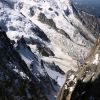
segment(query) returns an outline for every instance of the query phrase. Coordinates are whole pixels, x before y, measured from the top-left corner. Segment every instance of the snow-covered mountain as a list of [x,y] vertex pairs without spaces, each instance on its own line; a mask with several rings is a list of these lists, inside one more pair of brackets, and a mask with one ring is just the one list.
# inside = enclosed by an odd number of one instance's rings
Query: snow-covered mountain
[[[14,100],[55,100],[55,99],[60,88],[64,83],[66,78],[66,74],[71,71],[72,72],[76,71],[78,69],[78,65],[79,65],[83,64],[84,60],[85,56],[86,57],[88,52],[95,41],[95,38],[91,31],[84,26],[80,19],[75,15],[75,11],[72,6],[69,0],[0,0],[0,28],[1,26],[0,35],[0,59],[1,59],[0,63],[1,67],[0,72],[0,79],[5,84],[4,86],[2,82],[0,84],[1,84],[0,88],[2,93],[1,100],[9,100],[7,99]],[[7,87],[8,88],[4,89],[5,86],[7,82]],[[15,83],[10,83],[10,82],[14,82]],[[8,86],[8,84],[10,84],[10,86]],[[15,87],[15,91],[14,93],[14,89]],[[19,90],[22,89],[22,91]]]

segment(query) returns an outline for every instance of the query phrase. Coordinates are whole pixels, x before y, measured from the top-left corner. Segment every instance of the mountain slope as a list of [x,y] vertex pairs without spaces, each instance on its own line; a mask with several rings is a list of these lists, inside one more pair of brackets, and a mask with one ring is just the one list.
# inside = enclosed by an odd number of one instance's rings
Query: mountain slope
[[94,46],[90,52],[90,53],[86,60],[82,66],[79,67],[83,67],[78,70],[78,71],[73,73],[72,71],[70,75],[70,72],[67,76],[66,80],[61,89],[59,92],[57,99],[58,100],[81,100],[79,99],[84,100],[91,100],[91,99],[95,100],[99,100],[100,98],[100,90],[99,92],[100,84],[99,86],[100,82],[100,62],[99,64],[100,56],[100,52],[99,54],[100,48],[100,38],[98,38]]
[[[10,39],[8,39],[5,32],[0,30],[0,99],[3,100],[23,100],[27,99],[28,100],[33,99],[38,100],[42,99],[47,100],[47,99],[41,91],[37,81],[35,77],[30,72],[27,66],[24,61],[23,61],[18,53],[13,47],[11,43]],[[35,91],[35,92],[33,91],[34,89]]]
[[[37,92],[39,89],[41,93],[41,94],[37,94],[35,94],[35,96],[31,96],[29,99],[39,100],[45,99],[54,100],[56,98],[58,91],[65,81],[66,79],[66,74],[71,71],[75,72],[78,68],[78,64],[83,64],[84,60],[85,57],[95,41],[95,37],[91,33],[82,23],[79,19],[75,16],[73,8],[69,0],[15,0],[0,0],[0,27],[2,28],[1,32],[3,35],[2,30],[6,31],[7,36],[5,36],[9,41],[7,39],[8,44],[7,45],[11,44],[11,48],[12,53],[14,48],[14,53],[8,56],[9,52],[7,55],[3,55],[2,59],[8,59],[3,63],[6,64],[9,60],[9,58],[11,58],[11,65],[8,66],[15,66],[14,67],[14,68],[11,67],[10,70],[13,71],[18,74],[18,75],[24,82],[24,79],[30,82],[31,79],[32,85],[34,82],[34,87],[36,87]],[[9,46],[8,45],[5,49],[5,50],[9,50]],[[0,45],[4,42],[1,38],[1,42]],[[2,51],[1,49],[0,56],[2,56]],[[24,63],[24,65],[20,65],[19,64],[20,63]],[[41,99],[41,95],[42,93],[43,97],[42,99]],[[37,99],[37,95],[40,95],[39,99],[38,97]],[[10,73],[9,71],[8,76],[11,78],[9,75]],[[25,84],[23,85],[28,85],[29,83]],[[15,64],[13,65],[12,64],[13,62]],[[18,58],[16,57],[18,54]],[[17,68],[18,65],[20,66]],[[24,100],[23,97],[22,100]],[[29,93],[31,92],[30,90]],[[33,92],[31,93],[34,94]]]
[[[45,42],[43,38],[44,36],[42,37],[38,35],[40,34],[44,34],[37,31],[38,32],[34,31],[38,29],[38,28],[42,30],[46,36],[47,37],[48,37],[51,42],[49,43],[45,43],[46,45],[55,50],[55,49],[59,48],[64,55],[67,56],[67,54],[73,58],[77,58],[78,60],[82,58],[85,53],[86,56],[86,53],[88,50],[91,44],[91,42],[90,41],[85,39],[82,34],[84,34],[87,36],[85,32],[82,33],[82,32],[75,27],[74,28],[74,23],[77,27],[80,26],[77,19],[76,19],[73,13],[73,11],[68,0],[66,1],[51,1],[47,0],[41,1],[29,0],[29,2],[21,0],[17,1],[9,0],[2,0],[0,1],[1,9],[1,13],[2,17],[0,19],[2,24],[3,24],[2,26],[6,27],[8,37],[15,40],[23,35],[27,38],[33,37],[31,38],[37,39],[43,42]],[[60,55],[58,55],[57,52],[55,56],[58,56],[60,59]],[[33,16],[29,15],[33,12]],[[90,33],[90,38],[93,37]],[[52,7],[51,9],[50,11],[50,6]],[[82,29],[86,30],[86,28],[84,28]],[[67,12],[68,14],[68,15],[66,14]],[[93,38],[92,38],[93,40],[95,39]],[[69,47],[67,48],[64,47]],[[79,49],[76,48],[81,48]],[[73,51],[74,49],[74,53]]]

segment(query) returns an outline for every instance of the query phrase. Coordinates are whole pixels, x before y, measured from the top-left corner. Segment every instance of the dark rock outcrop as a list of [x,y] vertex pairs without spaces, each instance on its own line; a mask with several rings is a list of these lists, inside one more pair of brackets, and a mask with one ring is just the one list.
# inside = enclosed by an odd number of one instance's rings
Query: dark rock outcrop
[[47,57],[51,56],[55,56],[55,55],[52,50],[51,51],[49,47],[48,49],[45,45],[39,45],[38,43],[37,48],[38,49],[40,54],[43,56],[47,56]]
[[31,29],[38,37],[47,42],[50,42],[49,38],[47,36],[39,27],[34,27],[36,28],[31,28]]
[[33,17],[35,13],[34,12],[34,8],[32,7],[30,7],[29,11],[30,9],[30,16]]
[[50,26],[56,30],[57,30],[56,24],[54,23],[53,19],[49,19],[44,15],[46,14],[40,13],[38,17],[38,20],[41,21],[41,22],[46,24]]
[[37,100],[47,100],[47,99],[43,94],[40,89],[40,86],[39,86],[37,81],[35,77],[33,76],[25,63],[21,58],[17,51],[16,51],[11,43],[9,38],[7,38],[6,33],[4,31],[0,30],[0,100],[34,100],[32,99]]

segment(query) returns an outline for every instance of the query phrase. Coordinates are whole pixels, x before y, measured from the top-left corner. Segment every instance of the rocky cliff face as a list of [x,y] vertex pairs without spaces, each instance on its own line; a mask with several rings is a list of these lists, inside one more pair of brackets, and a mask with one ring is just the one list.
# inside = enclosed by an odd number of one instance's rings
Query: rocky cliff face
[[42,93],[39,85],[37,80],[35,76],[33,76],[25,62],[22,60],[19,54],[15,49],[12,44],[12,43],[8,37],[7,39],[6,33],[4,31],[0,30],[0,99],[3,100],[33,100],[33,99],[35,100],[44,99],[42,100],[47,100],[47,99],[43,93]]

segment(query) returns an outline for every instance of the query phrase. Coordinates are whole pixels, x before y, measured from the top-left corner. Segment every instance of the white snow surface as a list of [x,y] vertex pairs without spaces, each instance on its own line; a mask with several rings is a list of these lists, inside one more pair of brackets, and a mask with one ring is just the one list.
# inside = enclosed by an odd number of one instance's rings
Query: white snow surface
[[[59,66],[60,69],[66,73],[71,69],[76,71],[77,69],[77,61],[79,61],[85,57],[91,47],[91,42],[85,39],[78,30],[75,26],[79,27],[83,30],[86,35],[89,35],[92,40],[96,40],[93,36],[82,24],[75,16],[73,12],[73,10],[70,4],[70,0],[0,0],[0,27],[7,31],[7,35],[11,40],[15,40],[15,42],[23,36],[27,39],[27,40],[31,38],[34,40],[40,41],[41,43],[45,44],[45,46],[49,48],[54,52],[55,56],[53,57],[47,57],[40,55],[38,50],[37,49],[36,44],[26,44],[30,47],[31,51],[27,49],[28,48],[22,46],[18,51],[23,60],[25,61],[29,69],[34,75],[38,76],[40,75],[45,76],[45,71],[49,76],[49,77],[55,80],[59,86],[62,86],[65,80],[66,76],[60,73],[45,66],[45,69],[41,67],[40,61],[42,60],[48,63],[54,63]],[[39,13],[43,13],[49,19],[53,19],[54,22],[57,28],[63,30],[70,38],[70,39],[56,30],[52,27],[38,20]],[[37,28],[37,27],[41,29],[50,40],[50,43],[49,43],[45,41],[41,38],[34,32],[30,29],[33,28]],[[14,71],[18,72],[23,78],[28,76],[26,76],[23,72],[19,72],[15,68]],[[98,62],[98,54],[96,54],[95,59],[92,64],[97,64]],[[30,9],[31,7],[34,11],[34,15],[30,17]],[[48,10],[51,8],[53,10]],[[69,13],[67,14],[67,16],[65,12]],[[71,88],[72,92],[73,88]]]
[[[87,31],[84,32],[88,33],[88,31],[84,27],[80,21],[74,16],[73,10],[70,4],[70,1],[68,0],[0,0],[0,26],[5,29],[6,29],[8,37],[12,40],[18,41],[17,40],[23,35],[25,38],[30,39],[30,37],[33,39],[37,39],[37,40],[42,42],[43,43],[53,51],[55,55],[55,57],[44,57],[40,55],[39,54],[36,48],[33,44],[29,44],[30,48],[31,48],[32,52],[28,51],[26,48],[22,48],[18,51],[20,54],[22,58],[26,63],[28,65],[29,69],[35,72],[35,74],[39,74],[44,75],[44,72],[40,65],[36,63],[36,68],[31,69],[30,66],[31,63],[34,62],[34,56],[31,52],[36,53],[39,58],[39,60],[42,59],[45,61],[50,63],[55,62],[65,73],[69,70],[74,69],[72,70],[77,70],[77,61],[78,61],[86,56],[88,51],[90,48],[90,41],[86,40],[81,34],[74,26],[74,25],[79,26],[80,26]],[[70,37],[70,39],[65,36],[50,26],[46,24],[39,21],[38,18],[38,17],[40,13],[43,13],[49,19],[53,19],[54,22],[57,28],[60,29],[64,30]],[[46,70],[49,76],[53,79],[57,80],[57,81],[60,86],[64,83],[65,77],[65,76],[60,74],[60,73],[54,71],[46,67]],[[32,28],[36,28],[37,26],[45,33],[50,40],[52,42],[48,43],[46,42],[36,35],[37,34],[30,29]],[[30,8],[33,8],[34,12],[34,16],[30,16]],[[96,55],[96,61],[92,62],[94,63],[97,63],[97,59],[98,57]],[[68,11],[69,13],[70,14],[66,15],[65,11]],[[89,36],[93,39],[95,38],[91,35]],[[51,11],[48,9],[50,8],[54,9]],[[75,23],[73,26],[71,22]],[[23,73],[19,73],[23,76]],[[41,7],[41,11],[40,9]],[[57,14],[58,12],[58,16]]]
[[[52,49],[52,50],[55,54],[55,58],[47,58],[49,62],[50,59],[51,59],[51,61],[59,62],[59,64],[58,64],[62,70],[66,71],[70,69],[76,69],[77,64],[77,60],[84,57],[87,53],[90,47],[89,43],[78,31],[71,23],[72,21],[75,22],[75,23],[73,24],[78,24],[78,20],[75,16],[74,17],[73,11],[69,0],[0,0],[0,26],[6,28],[8,37],[12,40],[13,40],[17,41],[22,35],[26,38],[28,38],[32,37],[33,39],[37,39],[42,41],[48,47]],[[54,29],[48,25],[43,23],[38,20],[38,15],[39,17],[40,12],[45,14],[45,16],[49,19],[53,19],[54,22],[57,28],[63,30],[70,36],[71,40],[67,38],[62,34],[58,32]],[[47,43],[45,42],[34,33],[31,29],[37,27],[37,26],[46,34],[49,39],[50,39],[51,43]],[[28,65],[32,59],[28,58],[22,57],[27,63]],[[30,8],[32,7],[34,11],[34,16],[30,16]],[[66,15],[64,11],[68,11],[69,13],[66,17]],[[50,8],[54,9],[51,11],[48,9]],[[21,51],[21,56],[23,56],[22,53],[24,51]],[[59,61],[58,58],[63,59]],[[39,10],[40,7],[43,10]],[[32,47],[31,50],[32,48],[34,52],[34,50]],[[61,66],[62,64],[64,67]],[[58,15],[56,14],[57,12],[58,14]],[[76,23],[75,21],[77,19]],[[29,54],[28,56],[30,56]],[[78,59],[75,59],[76,58]],[[27,60],[28,59],[30,60]]]
[[96,53],[95,58],[93,62],[93,64],[98,65],[99,61],[99,54],[97,54]]
[[[73,14],[73,11],[71,6],[70,5],[69,0],[1,0],[0,3],[0,9],[1,7],[0,13],[1,17],[0,18],[0,23],[1,23],[5,26],[7,26],[7,34],[10,39],[15,39],[22,36],[23,35],[28,38],[29,37],[38,38],[35,34],[35,33],[30,30],[31,27],[35,27],[36,25],[40,27],[50,39],[52,43],[56,45],[63,50],[61,51],[65,53],[65,54],[68,53],[72,56],[78,56],[79,59],[80,57],[81,56],[86,55],[86,53],[90,47],[88,42],[76,29],[71,23],[73,20],[75,23],[73,24],[78,24],[78,21],[74,21],[77,20]],[[40,12],[44,13],[47,18],[52,19],[55,23],[57,28],[64,30],[70,37],[73,40],[71,41],[64,36],[53,29],[49,26],[38,21],[38,16]],[[33,7],[34,9],[34,16],[32,17],[30,17],[30,7]],[[65,15],[64,10],[68,10],[69,11],[69,15],[67,16]],[[50,8],[54,9],[52,10],[54,11],[47,10]],[[59,13],[58,14],[58,16],[57,16],[55,12]],[[39,7],[43,9],[41,10],[39,10]],[[76,49],[79,48],[81,49]],[[79,53],[80,55],[78,55]],[[79,44],[81,45],[78,45]],[[81,46],[82,45],[84,46]]]

